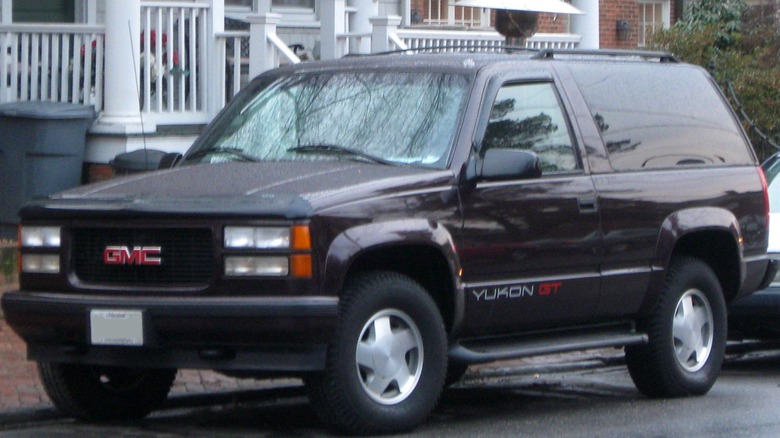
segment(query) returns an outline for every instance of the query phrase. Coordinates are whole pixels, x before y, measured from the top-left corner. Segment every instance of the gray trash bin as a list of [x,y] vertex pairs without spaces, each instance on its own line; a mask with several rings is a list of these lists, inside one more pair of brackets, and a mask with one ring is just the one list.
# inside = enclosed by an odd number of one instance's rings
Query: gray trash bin
[[47,195],[80,185],[87,131],[96,117],[94,107],[56,102],[14,102],[0,105],[0,237],[15,238],[18,221],[18,211],[25,202],[36,196]]

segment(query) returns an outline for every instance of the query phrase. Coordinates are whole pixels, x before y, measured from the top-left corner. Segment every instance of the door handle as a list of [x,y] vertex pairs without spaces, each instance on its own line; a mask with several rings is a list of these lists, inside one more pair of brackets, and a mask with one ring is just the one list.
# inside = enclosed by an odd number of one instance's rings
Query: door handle
[[586,197],[582,198],[578,198],[578,204],[580,213],[596,213],[598,210],[598,203],[596,197]]

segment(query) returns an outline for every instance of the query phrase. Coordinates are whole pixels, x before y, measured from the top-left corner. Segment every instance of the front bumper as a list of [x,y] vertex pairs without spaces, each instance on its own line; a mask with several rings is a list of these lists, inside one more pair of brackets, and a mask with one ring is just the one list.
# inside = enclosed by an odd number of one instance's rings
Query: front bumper
[[[2,306],[6,321],[28,344],[28,359],[39,361],[77,363],[99,365],[293,372],[315,371],[324,368],[327,345],[336,328],[338,313],[338,297],[179,297],[67,295],[56,293],[11,291],[2,296]],[[95,310],[141,311],[144,343],[138,346],[93,345],[91,340],[90,313]]]

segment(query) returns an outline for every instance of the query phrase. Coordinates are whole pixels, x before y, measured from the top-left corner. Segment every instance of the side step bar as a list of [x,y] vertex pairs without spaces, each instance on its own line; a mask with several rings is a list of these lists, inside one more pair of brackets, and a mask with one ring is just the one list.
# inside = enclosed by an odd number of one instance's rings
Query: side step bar
[[449,357],[455,361],[472,364],[524,357],[559,353],[580,350],[643,344],[648,342],[648,336],[643,333],[638,333],[631,322],[626,324],[591,327],[583,327],[562,331],[537,332],[511,337],[468,339],[461,340],[451,345],[449,351]]

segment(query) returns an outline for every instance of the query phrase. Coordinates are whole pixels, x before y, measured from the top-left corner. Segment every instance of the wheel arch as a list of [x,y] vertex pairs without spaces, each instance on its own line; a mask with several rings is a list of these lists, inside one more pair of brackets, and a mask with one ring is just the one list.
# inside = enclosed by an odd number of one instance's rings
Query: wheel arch
[[325,289],[331,291],[341,291],[350,275],[360,272],[376,270],[397,272],[412,278],[424,287],[431,294],[439,309],[449,333],[459,328],[464,306],[463,294],[459,292],[462,288],[458,275],[460,263],[456,250],[455,241],[448,229],[440,223],[422,219],[403,220],[366,224],[351,228],[339,234],[334,240],[326,257],[325,270]]
[[666,270],[675,256],[688,256],[698,258],[708,265],[715,273],[722,287],[725,299],[728,303],[737,296],[745,278],[745,264],[740,243],[742,238],[738,220],[729,210],[715,207],[706,207],[681,210],[669,215],[662,224],[657,247],[654,270],[660,275],[655,275],[650,286],[651,292],[642,307],[645,312],[653,308],[666,276]]

